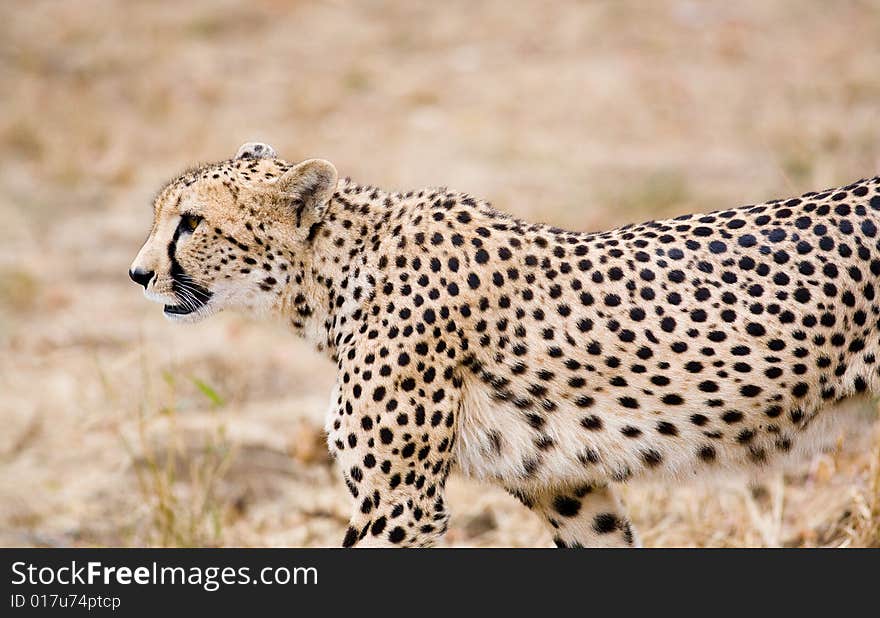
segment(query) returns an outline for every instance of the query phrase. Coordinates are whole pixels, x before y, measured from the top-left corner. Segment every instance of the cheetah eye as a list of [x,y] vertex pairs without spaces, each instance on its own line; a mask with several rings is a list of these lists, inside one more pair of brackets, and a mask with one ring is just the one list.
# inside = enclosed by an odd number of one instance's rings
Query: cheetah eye
[[199,215],[183,214],[179,224],[179,229],[184,232],[191,233],[195,231],[202,219]]

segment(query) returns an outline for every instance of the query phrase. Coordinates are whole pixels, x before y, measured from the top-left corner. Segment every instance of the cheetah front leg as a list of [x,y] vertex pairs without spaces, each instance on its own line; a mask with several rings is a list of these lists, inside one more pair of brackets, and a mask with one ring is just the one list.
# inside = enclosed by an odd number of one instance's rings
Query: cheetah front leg
[[[413,374],[396,374],[389,371],[389,365],[372,366],[367,354],[356,366],[353,361],[351,370],[343,368],[335,402],[328,419],[328,434],[355,505],[343,543],[344,547],[385,546],[423,547],[432,545],[446,531],[449,517],[444,500],[445,483],[453,460],[452,449],[456,436],[457,389],[439,368],[433,369],[426,363],[417,363]],[[419,378],[427,371],[431,377],[430,384]]]
[[615,488],[607,485],[601,486],[582,485],[582,486],[543,491],[535,495],[513,492],[521,501],[548,523],[553,534],[553,539],[557,547],[571,548],[582,547],[632,547],[640,544]]

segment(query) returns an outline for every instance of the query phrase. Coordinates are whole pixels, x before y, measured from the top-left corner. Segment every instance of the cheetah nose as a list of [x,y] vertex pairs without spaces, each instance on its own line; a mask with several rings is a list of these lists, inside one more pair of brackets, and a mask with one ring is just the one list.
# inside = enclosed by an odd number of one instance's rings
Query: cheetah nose
[[141,285],[146,289],[149,283],[153,277],[155,273],[152,271],[146,271],[139,269],[135,269],[133,270],[129,270],[129,275],[132,280],[137,283]]

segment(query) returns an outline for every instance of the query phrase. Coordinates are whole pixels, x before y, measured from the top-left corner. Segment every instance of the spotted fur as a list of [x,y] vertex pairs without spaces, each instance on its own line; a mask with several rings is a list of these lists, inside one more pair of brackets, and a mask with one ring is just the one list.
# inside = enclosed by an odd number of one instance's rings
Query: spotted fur
[[157,195],[152,233],[132,266],[132,275],[174,320],[192,321],[226,308],[279,317],[333,358],[338,373],[326,424],[328,439],[355,504],[343,545],[428,546],[445,532],[449,518],[443,488],[453,464],[469,476],[501,485],[547,521],[559,546],[628,546],[638,542],[615,489],[620,483],[649,474],[691,475],[705,470],[768,465],[791,449],[826,405],[859,392],[878,393],[879,304],[875,286],[880,276],[880,178],[790,199],[627,226],[602,233],[580,233],[517,220],[468,195],[438,188],[396,194],[338,179],[335,168],[325,161],[285,162],[267,145],[247,144],[233,160],[199,167],[173,180]]

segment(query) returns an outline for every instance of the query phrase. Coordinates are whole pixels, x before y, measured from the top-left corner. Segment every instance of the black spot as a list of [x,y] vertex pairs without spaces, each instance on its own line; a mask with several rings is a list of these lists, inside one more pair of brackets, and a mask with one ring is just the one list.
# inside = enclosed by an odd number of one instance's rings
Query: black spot
[[746,329],[749,334],[753,336],[762,336],[767,332],[763,325],[754,322],[747,325]]
[[596,515],[593,522],[593,529],[599,534],[608,534],[614,532],[620,524],[619,518],[614,513],[601,513]]
[[759,395],[763,390],[758,386],[749,384],[750,385],[745,385],[740,388],[740,392],[742,396],[749,397],[755,397]]
[[633,426],[626,426],[621,429],[621,433],[625,436],[631,438],[635,438],[641,435],[642,431],[638,428]]
[[347,529],[343,542],[343,547],[351,547],[357,542],[359,535],[358,530],[353,527],[349,526]]
[[652,468],[658,466],[662,462],[662,458],[661,454],[657,450],[652,449],[641,452],[641,456],[644,462],[647,466]]
[[707,424],[709,419],[705,416],[701,414],[693,414],[690,418],[690,422],[697,426],[703,426]]
[[716,382],[709,380],[699,382],[698,387],[700,391],[709,393],[716,392],[720,389]]
[[723,421],[729,424],[733,424],[739,422],[743,419],[743,414],[740,412],[735,410],[731,410],[724,413],[721,417]]
[[385,529],[386,525],[386,516],[381,516],[374,521],[371,528],[371,532],[374,536],[378,536]]
[[581,425],[585,428],[592,431],[598,431],[602,429],[603,424],[600,418],[594,415],[589,416],[585,417],[581,420]]
[[554,510],[561,515],[565,517],[574,517],[579,513],[581,506],[580,501],[574,498],[560,495],[555,498],[553,504]]
[[711,445],[707,445],[700,448],[698,452],[698,457],[702,460],[706,462],[713,462],[716,458],[716,451]]
[[621,397],[617,400],[622,407],[630,409],[635,409],[639,407],[639,404],[637,400],[631,397]]
[[810,300],[811,296],[810,292],[805,288],[801,287],[796,290],[793,295],[796,300],[801,303],[806,303]]
[[397,544],[404,540],[405,536],[405,532],[403,528],[398,526],[391,530],[388,536],[388,540],[392,543]]
[[657,430],[659,434],[673,436],[679,435],[677,429],[675,425],[669,422],[665,421],[660,421],[657,425]]

